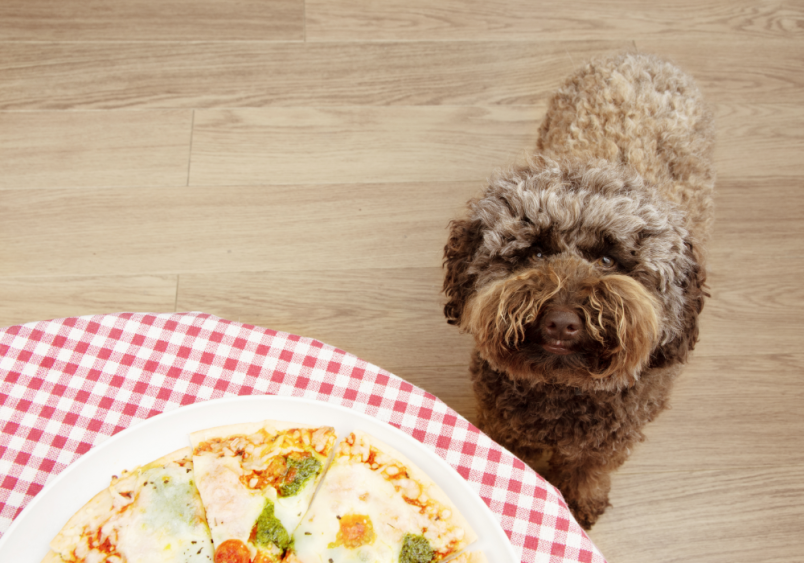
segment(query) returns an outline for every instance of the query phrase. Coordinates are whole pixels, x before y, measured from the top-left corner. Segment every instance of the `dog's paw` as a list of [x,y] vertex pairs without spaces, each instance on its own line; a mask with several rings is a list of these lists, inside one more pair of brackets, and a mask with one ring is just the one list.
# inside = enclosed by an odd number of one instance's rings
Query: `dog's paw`
[[590,530],[592,527],[610,504],[607,498],[599,499],[590,499],[588,498],[581,501],[575,501],[568,500],[567,503],[573,515],[578,523],[586,530]]

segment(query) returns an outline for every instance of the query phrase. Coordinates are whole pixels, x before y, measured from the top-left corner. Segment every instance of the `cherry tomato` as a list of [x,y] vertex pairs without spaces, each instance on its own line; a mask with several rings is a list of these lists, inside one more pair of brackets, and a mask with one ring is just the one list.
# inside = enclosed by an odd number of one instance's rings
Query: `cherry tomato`
[[246,544],[240,540],[235,539],[231,539],[225,541],[218,546],[215,551],[215,563],[250,563],[250,553]]

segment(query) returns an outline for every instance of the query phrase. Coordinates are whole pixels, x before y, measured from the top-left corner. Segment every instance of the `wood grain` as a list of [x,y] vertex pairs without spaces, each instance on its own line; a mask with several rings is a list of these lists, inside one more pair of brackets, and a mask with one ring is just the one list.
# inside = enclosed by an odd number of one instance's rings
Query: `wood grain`
[[[797,349],[804,326],[800,316],[804,311],[804,294],[800,282],[804,270],[798,263],[791,268],[781,260],[777,263],[763,265],[761,271],[744,267],[743,262],[751,262],[754,258],[747,256],[738,263],[713,271],[709,278],[712,297],[706,304],[701,320],[702,341],[697,350],[699,354],[707,356],[718,354],[742,354],[747,349],[754,349],[763,353],[783,354]],[[772,276],[775,283],[769,286],[765,280]],[[739,317],[739,324],[733,321]]]
[[103,112],[0,112],[0,188],[114,186],[153,186],[186,185],[193,112],[182,110],[107,113]]
[[55,2],[47,0],[4,0],[0,5],[0,37],[4,41],[71,41],[92,42],[115,41],[196,41],[203,40],[252,41],[291,40],[302,41],[304,37],[304,0],[273,0],[266,2],[255,0],[238,0],[234,2],[220,2],[213,0],[162,0],[158,2],[150,0],[59,0]]
[[520,160],[524,147],[535,146],[537,117],[543,110],[532,108],[439,106],[435,107],[401,107],[285,108],[253,110],[199,110],[196,114],[193,141],[193,152],[190,185],[217,185],[228,182],[241,185],[302,183],[307,184],[331,183],[333,178],[345,183],[448,181],[458,180],[482,182],[493,168]]
[[[469,353],[467,342],[443,317],[442,272],[439,267],[427,268],[366,268],[335,271],[325,270],[181,275],[177,303],[178,310],[202,310],[226,318],[260,326],[281,326],[286,331],[318,339],[353,353],[377,365],[413,368],[463,365],[465,371]],[[356,293],[362,295],[359,301],[353,300]]]
[[43,320],[55,318],[123,312],[151,311],[156,312],[171,312],[175,310],[177,276],[111,276],[103,277],[81,276],[30,276],[26,277],[0,277],[0,327],[30,322],[32,318]]
[[0,51],[0,109],[81,109],[303,106],[398,105],[528,105],[546,100],[563,76],[579,62],[600,53],[626,49],[632,44],[621,41],[574,41],[568,44],[504,42],[486,43],[448,42],[355,44],[349,43],[320,44],[216,42],[185,43],[119,42],[97,44],[84,42],[6,43]]
[[533,146],[549,96],[586,59],[624,49],[652,52],[675,61],[694,77],[717,115],[717,221],[708,253],[711,297],[702,314],[701,339],[664,413],[646,430],[647,438],[614,476],[612,504],[591,535],[611,563],[646,561],[800,561],[804,498],[804,337],[804,159],[804,3],[791,0],[615,0],[609,3],[508,0],[382,0],[187,1],[183,0],[5,0],[0,13],[0,326],[70,315],[132,310],[161,311],[198,309],[227,318],[320,339],[374,363],[438,396],[471,421],[477,420],[467,371],[472,339],[443,321],[440,266],[448,226],[495,168],[521,159]]
[[[804,465],[804,392],[801,384],[804,371],[804,355],[799,353],[773,354],[755,346],[756,355],[751,357],[732,355],[704,357],[696,353],[676,383],[671,400],[671,409],[662,413],[657,420],[646,428],[646,441],[638,445],[627,462],[618,470],[618,474],[628,475],[650,472],[682,472],[692,470],[714,470],[753,467],[773,468],[779,465]],[[784,440],[777,439],[780,434],[785,436]]]
[[720,3],[689,0],[669,2],[647,2],[636,0],[617,0],[603,4],[592,0],[583,0],[570,4],[554,1],[537,3],[526,0],[448,0],[437,2],[425,0],[390,0],[369,3],[358,0],[307,0],[307,36],[309,41],[363,41],[396,40],[420,41],[432,39],[481,41],[496,39],[515,40],[536,39],[565,41],[574,37],[595,38],[621,37],[638,39],[665,36],[676,38],[680,36],[732,37],[736,35],[761,38],[800,37],[804,20],[804,9],[799,2],[771,0],[758,1],[740,0]]
[[636,47],[640,51],[658,54],[674,62],[693,76],[711,103],[761,104],[778,103],[799,104],[802,85],[800,62],[804,56],[804,42],[799,38],[754,40],[741,33],[729,38],[700,37],[686,41],[680,41],[675,37],[651,37],[636,41]]
[[[791,254],[800,254],[803,249],[801,237],[791,236],[804,219],[804,195],[799,177],[780,177],[771,175],[761,179],[729,177],[717,182],[715,199],[716,207],[716,221],[713,250],[724,259],[735,252],[749,251],[758,254],[780,257]],[[774,237],[773,241],[754,238],[756,234]],[[780,142],[775,147],[790,145]]]
[[678,472],[637,475],[614,475],[613,482],[612,504],[591,533],[591,538],[612,563],[625,563],[651,561],[677,562],[700,561],[723,563],[756,561],[780,563],[798,559],[797,550],[800,546],[800,531],[804,525],[804,505],[795,501],[804,495],[804,467],[779,465],[773,468],[745,469],[724,468],[719,470]]
[[[788,154],[797,154],[804,150],[804,108],[799,104],[744,104],[736,105],[721,103],[717,108],[715,117],[718,130],[718,139],[716,149],[717,168],[720,179],[763,178],[782,176],[799,177],[804,173],[804,164],[801,159],[790,158]],[[777,151],[780,144],[790,148],[791,153]]]
[[476,190],[476,183],[390,184],[379,185],[211,187],[170,188],[9,190],[2,193],[4,221],[0,222],[0,234],[5,242],[0,248],[3,275],[118,275],[313,270],[347,271],[358,268],[393,268],[440,267],[448,222]]

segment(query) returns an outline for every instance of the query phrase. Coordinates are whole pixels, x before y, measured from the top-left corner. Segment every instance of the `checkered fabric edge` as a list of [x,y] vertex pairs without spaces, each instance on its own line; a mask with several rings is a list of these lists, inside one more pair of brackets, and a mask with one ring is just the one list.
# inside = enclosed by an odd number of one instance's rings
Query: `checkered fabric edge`
[[341,405],[379,419],[411,435],[450,464],[482,498],[497,517],[523,562],[546,561],[604,562],[602,555],[571,516],[560,494],[541,477],[434,396],[359,358],[313,339],[228,321],[204,313],[164,314],[128,313],[113,315],[70,318],[10,327],[0,332],[0,533],[4,532],[19,513],[47,482],[83,453],[136,422],[186,405],[217,398],[242,395],[270,395],[302,397]]

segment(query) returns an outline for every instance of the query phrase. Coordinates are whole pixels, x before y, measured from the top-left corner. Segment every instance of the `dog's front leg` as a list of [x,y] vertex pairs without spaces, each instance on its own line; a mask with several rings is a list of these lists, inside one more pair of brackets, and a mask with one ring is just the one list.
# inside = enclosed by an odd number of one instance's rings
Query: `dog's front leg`
[[549,464],[548,480],[560,490],[571,511],[580,525],[585,529],[589,530],[609,505],[610,477],[610,472],[620,465],[624,460],[602,457],[597,451],[591,455],[576,452],[570,457],[554,451]]

